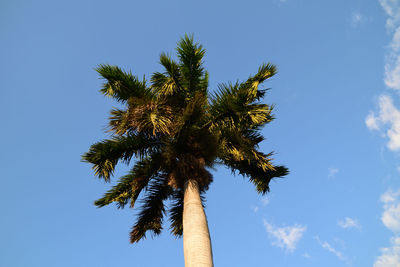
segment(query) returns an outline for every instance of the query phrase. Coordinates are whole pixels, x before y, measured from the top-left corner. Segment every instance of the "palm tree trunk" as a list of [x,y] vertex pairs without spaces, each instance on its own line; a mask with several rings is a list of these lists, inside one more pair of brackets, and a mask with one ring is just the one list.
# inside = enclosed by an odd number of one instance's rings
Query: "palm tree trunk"
[[190,180],[185,184],[184,191],[183,227],[183,241],[184,249],[185,267],[213,267],[212,250],[211,243],[207,221],[203,207],[201,202],[198,183],[194,180]]

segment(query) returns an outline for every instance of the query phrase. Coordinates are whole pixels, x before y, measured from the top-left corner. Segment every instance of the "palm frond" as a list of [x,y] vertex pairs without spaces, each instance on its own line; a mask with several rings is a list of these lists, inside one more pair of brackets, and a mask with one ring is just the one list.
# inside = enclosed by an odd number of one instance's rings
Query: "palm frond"
[[136,200],[141,192],[148,184],[152,177],[154,177],[158,172],[160,168],[161,162],[161,156],[158,154],[154,154],[136,163],[129,173],[119,179],[118,183],[105,193],[103,197],[95,201],[95,205],[98,207],[102,207],[110,204],[114,202],[116,203],[118,208],[123,208],[130,201],[130,207],[133,208]]
[[111,176],[112,176],[116,165],[120,160],[128,165],[133,155],[141,157],[158,148],[159,144],[156,139],[139,134],[130,133],[128,136],[119,136],[97,142],[90,147],[89,151],[82,155],[82,159],[84,162],[88,162],[92,164],[96,176],[102,178],[106,181],[109,181]]
[[224,160],[240,162],[245,160],[251,162],[260,168],[265,171],[272,170],[273,172],[274,168],[271,162],[272,161],[271,157],[273,153],[265,154],[261,152],[257,151],[258,143],[263,140],[262,136],[256,131],[248,129],[244,134],[242,131],[235,129],[224,129],[221,135],[222,135],[218,149],[218,157]]
[[161,176],[154,178],[152,183],[148,186],[147,190],[147,194],[143,200],[143,204],[136,223],[135,223],[130,234],[130,240],[132,244],[146,237],[146,232],[151,231],[155,235],[160,235],[162,228],[163,217],[165,213],[164,200],[166,200],[171,193],[171,189],[168,185],[166,177],[161,175]]
[[159,96],[168,96],[174,94],[174,92],[176,92],[178,87],[177,84],[173,78],[162,73],[156,72],[152,75],[151,79],[152,87],[155,93]]
[[257,192],[263,195],[270,191],[269,184],[272,179],[285,176],[289,173],[288,169],[284,166],[273,166],[273,168],[262,168],[258,162],[254,160],[239,160],[239,161],[226,157],[221,160],[224,164],[231,168],[232,172],[238,172],[243,176],[248,177],[249,179],[256,187]]
[[123,110],[115,108],[110,111],[109,122],[110,131],[111,131],[115,134],[121,136],[126,133],[132,128],[129,122],[129,113],[127,110]]
[[180,69],[179,65],[168,56],[164,52],[160,56],[160,64],[164,66],[166,72],[164,73],[155,72],[151,78],[152,88],[159,97],[163,97],[171,95],[180,90],[181,76]]
[[148,104],[136,107],[130,110],[130,118],[129,116],[130,124],[139,132],[141,132],[154,135],[159,134],[169,134],[171,126],[173,114],[173,108],[161,102],[149,102]]
[[227,84],[221,84],[218,86],[218,90],[211,99],[210,104],[211,128],[219,128],[223,127],[248,129],[257,128],[273,120],[272,111],[274,107],[266,104],[255,103],[249,102],[248,92],[242,88],[240,84],[236,83],[236,84],[229,83]]
[[230,123],[235,126],[240,120],[240,113],[243,112],[245,106],[248,104],[245,95],[243,98],[243,94],[240,94],[239,87],[239,83],[223,83],[218,85],[218,90],[210,98],[210,110],[211,120],[213,124],[224,123]]
[[174,132],[179,132],[185,129],[192,128],[192,129],[201,127],[201,126],[204,121],[205,109],[204,107],[207,103],[207,96],[200,92],[196,92],[193,96],[190,102],[186,104],[186,106],[182,109],[181,114],[175,114],[174,128]]
[[202,59],[205,53],[205,51],[201,45],[194,43],[193,36],[184,35],[186,36],[180,40],[177,47],[178,57],[180,61],[180,68],[182,75],[183,81],[183,85],[190,95],[191,94],[199,90],[206,90],[206,88],[202,88],[199,86],[203,76],[204,76],[204,69],[202,65]]
[[266,63],[268,64],[262,64],[259,68],[257,74],[248,78],[248,80],[241,85],[241,89],[247,91],[248,95],[250,101],[253,101],[260,97],[259,95],[259,91],[258,86],[266,80],[275,75],[277,72],[276,66],[270,63]]
[[172,202],[171,207],[169,211],[171,226],[171,233],[177,237],[181,237],[183,233],[183,204],[184,194],[182,189],[177,189],[171,197],[172,198]]
[[107,82],[103,84],[103,88],[99,91],[105,95],[113,98],[118,101],[123,102],[127,101],[130,97],[145,98],[152,98],[153,96],[150,90],[146,86],[145,80],[141,81],[135,76],[130,72],[125,72],[118,67],[106,64],[101,64],[96,70]]

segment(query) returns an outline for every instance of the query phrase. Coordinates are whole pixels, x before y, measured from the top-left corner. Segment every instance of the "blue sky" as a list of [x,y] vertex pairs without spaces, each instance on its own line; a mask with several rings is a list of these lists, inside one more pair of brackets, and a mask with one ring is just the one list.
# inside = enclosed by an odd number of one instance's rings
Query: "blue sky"
[[[214,170],[214,181],[207,194],[207,212],[216,266],[361,266],[388,267],[400,265],[400,96],[400,0],[354,0],[322,1],[318,0],[210,1],[49,1],[44,0],[30,1],[0,1],[1,154],[0,219],[0,266],[179,266],[183,266],[182,239],[176,239],[169,234],[167,222],[162,236],[131,245],[128,235],[135,219],[135,210],[118,210],[113,206],[97,209],[93,204],[111,185],[95,179],[89,165],[80,162],[80,156],[93,143],[108,136],[104,132],[108,111],[117,104],[99,94],[101,81],[93,68],[102,63],[115,64],[142,76],[162,69],[157,62],[162,51],[172,54],[180,37],[189,32],[206,48],[205,65],[210,74],[210,90],[215,89],[218,83],[245,79],[256,72],[260,64],[269,61],[277,65],[280,72],[264,85],[270,89],[264,101],[276,105],[274,121],[262,130],[267,139],[261,146],[264,152],[276,151],[275,162],[287,165],[291,172],[286,178],[273,181],[267,198],[259,196],[249,182],[222,167]],[[120,165],[115,176],[123,175],[127,168]]]

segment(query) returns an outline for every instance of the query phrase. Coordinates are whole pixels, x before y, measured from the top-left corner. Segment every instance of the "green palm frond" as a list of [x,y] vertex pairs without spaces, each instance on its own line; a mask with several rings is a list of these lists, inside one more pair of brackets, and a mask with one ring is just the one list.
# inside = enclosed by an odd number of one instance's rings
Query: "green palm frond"
[[257,174],[259,177],[260,171],[263,175],[271,172],[272,174],[276,172],[276,168],[272,163],[271,157],[273,154],[272,152],[267,154],[257,151],[258,143],[264,139],[255,130],[249,130],[243,135],[240,131],[230,130],[226,130],[223,132],[218,151],[218,157],[224,164],[230,166],[233,172],[236,168],[242,174],[248,174],[252,178],[256,179],[251,174],[246,172],[244,168],[247,166],[257,170]]
[[123,208],[129,201],[132,209],[138,197],[141,192],[148,184],[152,177],[156,176],[160,168],[161,164],[161,156],[158,154],[154,154],[136,163],[135,165],[129,173],[119,179],[118,183],[105,193],[103,197],[95,201],[95,206],[102,207],[108,205],[114,202],[116,203],[118,208]]
[[205,106],[207,103],[207,96],[200,92],[196,92],[193,96],[190,102],[188,102],[179,115],[180,116],[175,116],[174,129],[175,132],[183,130],[181,129],[194,128],[200,128],[202,124],[204,124]]
[[111,131],[115,134],[121,136],[129,131],[132,127],[129,122],[129,114],[127,110],[115,109],[110,110],[109,123],[110,131]]
[[171,226],[171,233],[177,237],[181,237],[183,233],[183,201],[184,197],[183,190],[181,189],[177,189],[171,197],[172,199],[172,203],[171,207],[169,211],[169,215]]
[[288,169],[284,166],[274,166],[273,169],[269,168],[261,168],[260,163],[254,160],[241,160],[237,161],[228,157],[226,157],[221,160],[224,164],[231,168],[232,172],[237,172],[243,176],[248,177],[249,179],[256,187],[257,192],[263,195],[270,191],[269,184],[272,179],[285,176],[289,173]]
[[150,90],[146,86],[145,80],[141,81],[135,76],[129,72],[125,72],[119,68],[120,67],[105,64],[101,64],[96,70],[107,82],[103,84],[103,87],[100,91],[105,95],[113,98],[118,101],[123,102],[127,101],[130,97],[143,98],[152,98],[153,96]]
[[256,75],[250,77],[246,82],[241,85],[241,89],[245,89],[248,93],[249,100],[251,101],[255,100],[259,98],[258,88],[261,83],[273,76],[277,73],[277,69],[276,66],[270,63],[268,63],[260,66]]
[[220,84],[218,87],[218,91],[211,97],[210,106],[210,114],[212,117],[212,121],[211,128],[222,128],[226,127],[231,128],[240,128],[244,129],[253,128],[257,128],[273,120],[272,109],[274,107],[266,104],[254,103],[255,98],[249,97],[249,92],[243,85],[236,83],[235,84],[229,83],[227,84]]
[[178,86],[176,82],[173,78],[162,73],[157,72],[152,75],[151,79],[152,87],[155,92],[158,96],[166,96],[174,94],[174,92],[176,92],[178,88]]
[[246,108],[240,115],[241,119],[242,119],[241,123],[246,123],[244,124],[248,127],[257,127],[265,124],[271,122],[274,118],[271,113],[272,113],[273,106],[271,106],[264,104],[253,104],[246,106]]
[[229,83],[223,83],[218,85],[218,89],[210,99],[210,110],[211,120],[214,128],[218,125],[232,125],[229,127],[236,127],[241,119],[241,114],[245,113],[248,103],[246,95],[242,93],[239,89],[240,84],[236,83],[235,84]]
[[111,139],[104,140],[94,144],[90,148],[82,157],[82,161],[93,164],[93,168],[97,176],[107,181],[109,181],[114,171],[116,165],[120,160],[128,165],[133,155],[134,156],[143,157],[153,150],[158,149],[159,145],[156,139],[142,135],[144,134],[136,134],[132,133],[126,136],[118,136]]
[[160,235],[162,228],[163,217],[165,213],[164,202],[172,192],[170,187],[168,186],[166,176],[160,176],[155,178],[154,178],[152,183],[147,188],[147,193],[142,202],[143,202],[140,213],[138,215],[138,219],[132,229],[130,235],[130,239],[131,243],[137,242],[146,236],[146,231],[152,231],[154,235]]
[[169,134],[171,126],[173,114],[173,110],[170,106],[165,104],[161,102],[149,102],[148,104],[140,106],[130,109],[129,114],[130,112],[129,119],[130,123],[137,131],[152,135],[161,134]]
[[199,90],[206,90],[207,88],[200,87],[205,76],[204,69],[202,65],[202,59],[205,53],[205,51],[202,46],[198,44],[193,42],[193,36],[184,35],[186,36],[180,40],[177,47],[178,57],[180,61],[180,68],[182,75],[183,85],[186,89],[191,94]]
[[180,69],[179,65],[168,56],[164,52],[160,56],[160,64],[164,66],[166,72],[164,73],[155,72],[151,78],[152,87],[155,92],[158,96],[163,97],[171,95],[175,93],[180,90],[181,76]]
[[228,159],[234,161],[251,161],[260,168],[265,171],[270,170],[274,170],[274,167],[271,162],[270,156],[272,156],[272,153],[266,154],[260,152],[250,147],[245,146],[235,145],[226,140],[222,142],[220,154],[224,154],[219,158]]

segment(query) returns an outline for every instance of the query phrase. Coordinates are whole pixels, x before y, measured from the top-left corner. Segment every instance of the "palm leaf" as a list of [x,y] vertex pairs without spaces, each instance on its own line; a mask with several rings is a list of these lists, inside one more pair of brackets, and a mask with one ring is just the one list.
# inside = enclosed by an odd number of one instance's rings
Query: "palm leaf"
[[250,100],[252,101],[257,99],[260,97],[258,91],[259,91],[258,86],[266,80],[275,75],[277,72],[276,66],[270,63],[266,63],[268,64],[263,64],[260,66],[256,75],[249,77],[247,81],[241,85],[241,89],[247,91],[249,99]]
[[159,97],[163,97],[171,95],[179,91],[180,90],[181,76],[180,69],[179,65],[168,56],[164,52],[160,56],[160,64],[164,66],[166,72],[164,73],[155,72],[151,78],[152,88]]
[[163,217],[165,213],[164,200],[168,198],[171,193],[171,189],[168,185],[166,177],[161,175],[161,176],[154,178],[152,184],[146,189],[147,193],[145,197],[142,202],[143,202],[137,221],[133,227],[130,236],[130,240],[132,244],[146,237],[146,232],[151,231],[155,235],[161,234]]
[[178,44],[177,53],[178,51],[178,57],[180,61],[180,69],[182,74],[183,80],[183,85],[190,95],[200,89],[206,90],[206,88],[201,88],[200,86],[204,76],[204,70],[202,66],[202,59],[205,53],[205,51],[202,46],[198,44],[193,42],[193,36],[185,35]]
[[259,163],[253,160],[239,160],[239,161],[231,159],[227,157],[222,160],[224,164],[231,168],[232,172],[237,172],[242,175],[249,178],[249,179],[256,187],[257,192],[263,195],[270,191],[269,184],[272,179],[285,176],[289,173],[288,169],[284,166],[274,166],[272,170],[271,168],[266,169],[261,167]]
[[105,95],[113,98],[118,101],[123,102],[127,101],[130,97],[143,98],[152,98],[153,96],[150,90],[146,86],[145,80],[141,81],[135,76],[130,72],[125,72],[119,68],[120,67],[105,64],[101,64],[96,70],[107,82],[103,84],[103,88],[99,91]]
[[103,140],[92,145],[88,151],[82,157],[82,161],[92,163],[95,173],[98,177],[108,181],[113,174],[116,164],[121,160],[128,165],[133,155],[141,157],[158,148],[159,144],[155,138],[147,137],[142,134],[137,134],[131,133],[126,136],[118,136],[111,139]]
[[130,113],[129,118],[130,125],[139,132],[145,133],[149,135],[164,134],[169,134],[172,122],[173,112],[173,108],[166,104],[158,101],[159,102],[149,102],[148,104],[132,108],[129,112]]
[[181,237],[183,233],[183,201],[184,197],[183,190],[179,189],[174,192],[175,193],[171,196],[172,198],[172,202],[170,210],[169,210],[171,226],[171,233],[177,237]]
[[130,207],[133,208],[136,200],[141,192],[148,184],[151,178],[155,176],[160,168],[161,160],[161,156],[158,154],[154,154],[149,157],[137,162],[130,172],[126,175],[120,178],[117,184],[107,191],[103,197],[94,202],[96,206],[101,207],[111,204],[112,202],[116,202],[118,208],[123,208],[130,201]]

